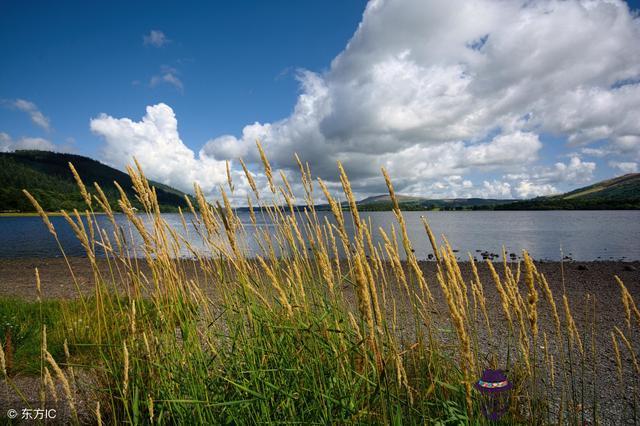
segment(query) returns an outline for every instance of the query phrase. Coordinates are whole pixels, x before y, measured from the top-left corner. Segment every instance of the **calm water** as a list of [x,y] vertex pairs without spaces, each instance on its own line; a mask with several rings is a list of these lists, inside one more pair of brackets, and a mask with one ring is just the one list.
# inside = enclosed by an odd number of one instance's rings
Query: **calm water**
[[[520,253],[521,249],[527,249],[535,259],[559,260],[562,252],[575,260],[640,260],[640,211],[529,211],[507,212],[476,211],[472,212],[404,212],[410,236],[419,259],[426,259],[431,250],[420,220],[420,215],[426,215],[436,236],[445,235],[461,257],[466,257],[467,251],[481,259],[480,251],[500,253],[503,244],[508,252]],[[38,217],[0,217],[0,258],[39,257],[57,257],[61,255],[57,244]],[[67,254],[73,256],[81,256],[84,252],[63,218],[54,216],[52,220]],[[361,214],[365,219],[371,221],[374,230],[381,227],[388,231],[395,220],[391,212],[373,212]],[[257,230],[251,225],[248,214],[239,214],[248,232],[244,242],[246,253],[255,254],[260,251],[254,237]],[[166,220],[194,243],[195,247],[204,248],[195,237],[194,229],[183,232],[179,216],[175,214],[165,214]],[[109,231],[110,226],[106,218],[100,216],[99,223]],[[258,224],[258,228],[272,229],[273,225],[265,221]],[[139,243],[139,237],[134,230],[131,234],[132,245]],[[124,217],[120,217],[121,223],[126,224]],[[376,236],[376,241],[382,240]]]

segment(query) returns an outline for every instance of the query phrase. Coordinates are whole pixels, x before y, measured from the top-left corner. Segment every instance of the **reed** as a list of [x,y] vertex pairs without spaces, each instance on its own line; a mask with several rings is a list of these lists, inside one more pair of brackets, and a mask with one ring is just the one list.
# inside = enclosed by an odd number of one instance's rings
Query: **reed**
[[[343,196],[335,197],[324,180],[316,180],[333,217],[320,217],[314,205],[314,181],[309,167],[297,157],[307,209],[298,213],[294,206],[295,195],[286,175],[280,172],[282,187],[277,184],[266,154],[258,141],[257,147],[271,194],[263,198],[245,162],[239,161],[252,192],[247,198],[253,226],[260,219],[273,225],[268,230],[247,231],[222,186],[219,200],[207,200],[201,188],[194,186],[195,204],[187,197],[189,220],[180,211],[182,231],[200,239],[198,247],[164,221],[156,195],[138,164],[128,170],[143,211],[137,212],[121,188],[117,209],[111,206],[98,185],[96,195],[89,194],[78,173],[71,169],[88,208],[83,212],[62,213],[81,244],[94,271],[92,298],[81,298],[84,309],[64,309],[64,363],[57,361],[42,341],[43,381],[51,390],[54,375],[62,384],[65,399],[77,421],[77,403],[71,385],[78,370],[93,371],[98,384],[91,410],[95,423],[226,423],[394,423],[483,424],[481,397],[471,386],[484,368],[505,368],[514,386],[505,423],[546,423],[554,419],[576,422],[578,401],[583,400],[586,380],[595,380],[596,368],[585,369],[586,351],[566,293],[562,295],[564,323],[549,284],[525,251],[523,266],[503,263],[500,274],[491,260],[477,266],[470,256],[471,280],[467,280],[448,241],[439,244],[424,217],[423,224],[435,256],[437,271],[433,290],[414,251],[388,172],[381,170],[392,201],[395,220],[390,232],[375,229],[360,213],[344,166],[337,164]],[[618,327],[610,331],[620,377],[625,367],[617,342],[621,341],[632,358],[631,368],[638,369],[635,344]],[[617,278],[628,331],[640,314],[626,286]],[[502,316],[487,308],[489,301],[478,270],[485,267],[494,282]],[[36,200],[26,192],[54,238],[58,234]],[[260,253],[251,258],[243,244],[249,236],[256,241]],[[550,317],[555,341],[541,327],[540,318]],[[96,218],[93,206],[106,212],[109,228]],[[235,189],[227,162],[227,183],[232,195]],[[6,376],[3,348],[0,344],[0,368]],[[91,348],[91,356],[80,357],[80,348]],[[87,331],[76,326],[80,319],[90,327]],[[594,396],[592,420],[598,422]],[[141,244],[135,247],[130,243],[135,235]],[[127,223],[115,218],[119,209]],[[37,299],[43,298],[38,278]],[[192,258],[179,259],[186,250]],[[97,263],[107,263],[107,274]],[[547,303],[539,304],[539,291]]]

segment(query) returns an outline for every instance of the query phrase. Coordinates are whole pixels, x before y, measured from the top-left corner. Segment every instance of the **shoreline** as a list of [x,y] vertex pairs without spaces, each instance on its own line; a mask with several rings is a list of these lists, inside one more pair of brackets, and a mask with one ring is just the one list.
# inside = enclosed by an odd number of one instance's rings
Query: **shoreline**
[[[568,212],[578,211],[585,212],[620,211],[639,211],[640,208],[613,208],[573,209],[550,208],[530,209],[496,209],[488,208],[484,209],[478,208],[473,209],[469,208],[463,209],[403,209],[401,206],[400,210],[404,212],[423,212],[427,213],[440,212],[485,212],[489,211],[494,212]],[[0,212],[0,217],[27,217],[40,216],[39,212]],[[387,212],[392,213],[393,209],[386,209],[382,210],[374,209],[369,209],[358,206],[358,212],[363,213]],[[233,211],[244,213],[250,211],[248,206],[232,207]],[[44,213],[48,216],[64,216],[60,211],[49,211]],[[324,205],[315,206],[315,210],[319,212],[330,212],[330,208],[324,208]],[[302,213],[307,206],[294,206],[294,211]],[[102,215],[107,213],[100,211],[95,211],[91,214]],[[161,211],[161,213],[170,213],[168,214],[178,213],[177,209],[176,211]],[[122,215],[123,213],[119,211],[112,211],[117,215]],[[350,209],[343,209],[342,212],[349,213]],[[254,210],[259,210],[262,208],[255,205]],[[279,206],[285,210],[289,210],[287,206]],[[182,213],[189,214],[188,210]],[[69,209],[67,212],[73,211]],[[82,213],[84,211],[78,210]]]
[[[588,291],[595,295],[613,289],[604,283],[615,284],[614,275],[619,276],[625,283],[636,300],[640,300],[640,260],[604,260],[584,261],[566,260],[562,261],[546,260],[534,260],[540,272],[544,273],[553,289],[560,289],[563,272],[567,292]],[[61,257],[50,257],[48,258],[0,258],[0,297],[18,297],[28,300],[35,299],[35,267],[39,270],[44,298],[63,299],[73,298],[77,293],[65,259]],[[91,293],[93,283],[93,273],[86,257],[67,257],[81,288]],[[422,259],[419,263],[428,281],[435,285],[436,262]],[[484,287],[494,287],[492,279],[488,272],[483,260],[478,259],[477,264]],[[458,261],[465,279],[471,279],[469,260]],[[108,262],[104,259],[96,259],[101,271],[108,272]],[[502,259],[494,259],[494,264],[500,273],[502,267]],[[145,259],[139,258],[141,268],[146,269]],[[191,263],[192,259],[181,259],[180,262]],[[517,263],[510,260],[510,264]]]

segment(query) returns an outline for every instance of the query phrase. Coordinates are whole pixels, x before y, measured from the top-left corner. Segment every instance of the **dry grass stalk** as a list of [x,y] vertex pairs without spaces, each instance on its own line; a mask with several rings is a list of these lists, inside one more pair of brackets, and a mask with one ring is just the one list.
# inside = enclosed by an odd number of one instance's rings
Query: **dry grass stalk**
[[44,367],[44,382],[46,387],[48,388],[56,403],[58,402],[58,397],[54,382],[50,373],[49,369],[46,367]]
[[566,294],[563,294],[563,302],[565,313],[566,322],[567,322],[568,335],[571,343],[575,340],[578,344],[578,348],[583,355],[584,351],[581,338],[575,322],[571,313],[571,312]]
[[98,194],[98,196],[94,195],[94,198],[98,203],[100,207],[105,213],[113,224],[115,225],[115,220],[112,209],[108,200],[105,194],[98,183],[94,181],[94,186]]
[[5,345],[1,344],[0,345],[0,371],[7,379],[7,370],[5,354],[3,346]]
[[154,405],[153,400],[149,394],[148,397],[148,404],[149,420],[152,425],[154,421]]
[[341,163],[338,161],[338,167],[340,175],[340,178],[344,193],[348,202],[353,220],[355,229],[355,237],[356,241],[361,241],[363,236],[363,232],[359,214],[357,207],[357,202],[351,188],[350,182],[344,169]]
[[614,326],[614,330],[616,331],[627,348],[632,358],[632,361],[636,371],[636,374],[640,375],[640,365],[637,358],[635,351],[633,349],[631,344],[623,332],[616,326]]
[[542,285],[544,295],[551,308],[557,335],[558,337],[561,336],[561,324],[557,308],[553,294],[551,289],[544,275],[538,272],[537,277],[538,282]]
[[248,182],[251,188],[256,196],[257,199],[260,199],[259,194],[259,192],[254,179],[250,172],[243,161],[240,157],[239,161],[242,167]]
[[38,268],[36,266],[35,271],[36,283],[37,297],[37,301],[41,301],[42,299],[42,294],[40,277]]
[[58,379],[61,383],[67,400],[67,403],[72,413],[74,418],[77,418],[77,412],[75,404],[75,400],[68,380],[63,372],[49,352],[45,350],[44,353],[45,358],[54,371]]
[[486,300],[483,289],[483,286],[479,276],[476,263],[470,253],[469,258],[470,264],[472,268],[472,272],[474,277],[474,284],[472,281],[472,288],[474,288],[477,293],[477,299],[479,302],[485,321],[486,326],[490,337],[493,335],[488,314],[486,307]]
[[256,140],[256,145],[259,152],[260,157],[264,167],[266,176],[271,190],[274,195],[276,191],[273,181],[272,169],[265,153],[259,141],[260,140]]
[[507,319],[510,328],[513,329],[513,323],[511,313],[509,296],[507,294],[499,276],[492,263],[489,259],[486,263],[489,269],[497,289],[501,302],[502,309],[504,314]]
[[618,284],[620,288],[621,292],[621,298],[625,313],[627,326],[630,330],[631,326],[631,321],[632,313],[636,320],[640,329],[640,311],[635,303],[633,298],[628,290],[620,278],[616,275],[614,278]]
[[437,243],[433,233],[429,224],[426,218],[427,217],[421,216],[421,219],[424,227],[427,234],[435,257],[437,262],[439,263],[440,261]]
[[611,333],[610,332],[613,345],[615,356],[618,374],[618,376],[621,383],[623,379],[622,366],[621,356],[617,340],[613,331]]
[[91,207],[92,203],[92,200],[90,195],[86,189],[86,188],[83,182],[75,168],[71,162],[69,162],[68,165],[80,190],[80,192],[87,206]]
[[552,387],[555,386],[554,368],[553,364],[552,355],[550,355],[549,348],[549,344],[547,338],[546,332],[543,332],[544,352],[545,359],[548,369]]
[[23,189],[23,192],[25,195],[36,209],[37,212],[47,227],[49,231],[53,236],[57,238],[57,234],[54,228],[47,215],[37,201],[27,190]]
[[391,180],[386,170],[383,167],[381,170],[385,180],[392,202],[393,210],[400,227],[403,245],[408,263],[417,279],[421,290],[426,293],[429,300],[434,303],[432,295],[423,273],[419,266],[412,246],[409,238],[405,221],[400,209]]
[[230,164],[229,160],[226,160],[226,168],[227,182],[231,193],[233,193],[235,188],[232,179],[232,177],[230,169]]
[[471,347],[471,340],[467,332],[463,316],[459,309],[460,301],[455,301],[456,297],[452,287],[456,283],[448,283],[444,278],[439,265],[438,268],[437,278],[445,296],[449,309],[450,316],[457,334],[460,345],[460,353],[462,357],[467,406],[468,413],[472,412],[471,396],[471,389],[470,384],[473,379],[472,375],[475,370],[475,359]]
[[290,199],[294,200],[295,196],[293,191],[285,174],[284,171],[280,170],[279,172],[283,183],[286,190],[286,194]]
[[129,381],[129,352],[125,341],[123,344],[123,382],[122,393],[125,399],[128,391]]
[[362,260],[360,255],[357,253],[354,259],[355,265],[355,273],[358,302],[358,308],[361,316],[367,325],[369,334],[373,339],[375,330],[374,317],[370,296],[368,279],[367,279]]
[[523,254],[525,267],[525,280],[528,290],[528,318],[533,337],[534,345],[537,340],[538,331],[537,316],[537,308],[538,294],[535,286],[534,279],[535,267],[528,253],[524,250]]
[[67,339],[65,337],[63,344],[63,349],[65,356],[66,367],[67,367],[70,376],[73,384],[75,385],[75,375],[72,365],[71,367],[70,356],[70,351],[69,351]]
[[272,287],[277,291],[279,301],[286,310],[289,316],[291,316],[293,312],[292,307],[290,303],[287,295],[275,274],[273,270],[264,260],[261,256],[258,256],[257,259],[267,276],[270,280]]
[[100,403],[98,400],[96,403],[95,413],[96,415],[96,421],[98,426],[102,426],[102,421],[101,412]]

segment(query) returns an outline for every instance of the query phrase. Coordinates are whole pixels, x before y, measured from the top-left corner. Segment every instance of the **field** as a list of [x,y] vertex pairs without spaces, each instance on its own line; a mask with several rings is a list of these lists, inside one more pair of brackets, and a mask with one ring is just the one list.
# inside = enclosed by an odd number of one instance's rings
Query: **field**
[[[503,369],[513,387],[507,394],[503,424],[581,424],[637,422],[640,415],[638,343],[640,312],[632,294],[618,277],[611,277],[616,294],[603,310],[590,292],[575,293],[564,286],[564,275],[551,284],[525,251],[521,262],[459,264],[446,238],[440,245],[424,220],[425,237],[431,240],[436,260],[428,271],[415,259],[391,181],[383,170],[397,222],[393,233],[383,235],[385,243],[375,247],[370,236],[378,231],[360,218],[346,173],[339,167],[343,193],[351,207],[346,213],[320,179],[317,186],[306,166],[300,165],[307,210],[305,223],[295,220],[293,193],[283,175],[278,186],[265,155],[262,160],[270,185],[269,194],[259,194],[248,169],[245,176],[261,209],[251,210],[252,215],[266,215],[276,226],[259,230],[262,256],[247,259],[241,246],[242,227],[224,191],[221,202],[210,205],[196,186],[196,206],[186,199],[207,252],[192,249],[187,240],[163,221],[157,200],[140,168],[128,170],[146,221],[137,213],[124,190],[117,204],[129,219],[130,227],[116,225],[111,205],[98,186],[90,189],[75,175],[87,211],[65,215],[86,251],[91,278],[88,284],[73,276],[75,299],[47,301],[36,270],[32,301],[0,300],[0,315],[5,317],[0,359],[6,394],[34,405],[56,403],[72,423],[174,423],[241,424],[270,423],[485,424],[483,395],[473,386],[485,369]],[[319,187],[335,217],[335,225],[319,221],[312,206]],[[129,232],[139,232],[144,239],[143,259],[134,258],[125,244]],[[93,208],[110,217],[117,232],[108,234],[95,227]],[[25,373],[34,373],[35,401],[23,392],[19,381]],[[180,247],[191,248],[194,261],[175,259]],[[56,232],[35,198],[30,199],[56,239]],[[349,238],[344,223],[352,220],[357,232]],[[603,359],[611,357],[614,369],[603,369]],[[96,253],[104,248],[108,258],[98,260]],[[609,401],[616,401],[620,408],[612,412]],[[606,322],[597,316],[605,310]],[[403,251],[408,261],[399,261]]]

